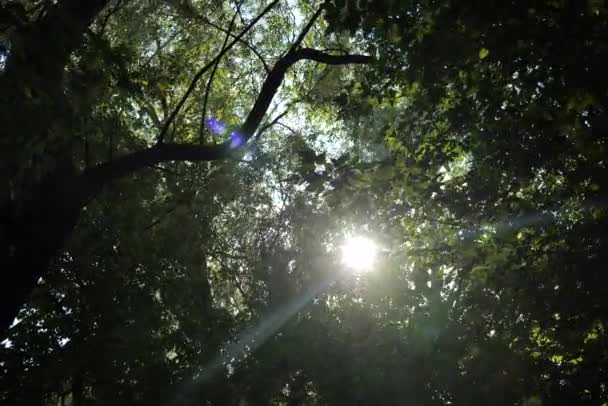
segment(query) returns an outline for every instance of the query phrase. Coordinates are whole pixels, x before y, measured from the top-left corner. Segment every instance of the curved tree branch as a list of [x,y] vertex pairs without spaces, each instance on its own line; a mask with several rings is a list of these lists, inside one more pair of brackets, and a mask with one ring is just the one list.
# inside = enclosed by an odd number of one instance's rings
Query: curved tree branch
[[[87,189],[87,194],[95,194],[100,187],[114,179],[120,178],[145,167],[169,161],[209,161],[227,158],[234,149],[234,140],[230,139],[221,144],[213,145],[204,145],[169,143],[159,143],[152,147],[134,152],[109,162],[104,163],[86,171],[80,176],[79,186]],[[278,60],[264,82],[256,100],[247,117],[238,132],[241,138],[239,145],[246,143],[253,135],[260,125],[289,68],[298,62],[304,60],[310,60],[330,65],[364,64],[372,62],[372,57],[364,55],[331,55],[315,49],[303,48],[291,52]]]

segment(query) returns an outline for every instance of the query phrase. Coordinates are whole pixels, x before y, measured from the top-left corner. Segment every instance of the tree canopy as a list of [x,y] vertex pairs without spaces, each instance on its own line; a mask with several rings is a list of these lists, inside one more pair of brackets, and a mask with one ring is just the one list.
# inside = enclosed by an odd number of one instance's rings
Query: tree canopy
[[9,405],[377,405],[608,405],[608,277],[603,264],[608,263],[608,5],[598,0],[373,0],[0,0],[0,340],[0,402]]

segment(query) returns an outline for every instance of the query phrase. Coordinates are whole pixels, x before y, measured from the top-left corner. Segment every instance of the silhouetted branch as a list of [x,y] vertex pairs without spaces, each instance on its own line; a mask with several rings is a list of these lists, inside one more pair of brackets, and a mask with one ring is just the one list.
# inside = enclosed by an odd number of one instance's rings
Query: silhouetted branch
[[[221,144],[213,145],[201,145],[170,143],[158,143],[154,146],[143,150],[137,151],[85,171],[81,176],[83,183],[90,189],[89,193],[96,193],[97,188],[114,179],[119,178],[147,166],[152,166],[162,162],[173,161],[207,161],[223,159],[229,156],[234,147],[234,140],[230,139]],[[333,55],[309,48],[302,48],[291,52],[279,59],[264,82],[256,100],[245,121],[240,128],[241,145],[247,142],[257,130],[282,82],[288,69],[300,60],[312,60],[331,65],[364,64],[373,61],[371,57],[364,55]]]
[[214,58],[196,73],[188,88],[166,121],[158,137],[157,144],[162,144],[164,137],[175,118],[196,86],[202,75],[212,68],[219,59],[235,45],[238,40],[244,36],[255,24],[273,8],[278,4],[278,0],[276,0],[271,3],[229,44]]
[[293,52],[300,46],[303,41],[305,37],[312,28],[314,24],[318,18],[321,14],[325,7],[323,4],[313,15],[298,36],[290,48],[289,52]]

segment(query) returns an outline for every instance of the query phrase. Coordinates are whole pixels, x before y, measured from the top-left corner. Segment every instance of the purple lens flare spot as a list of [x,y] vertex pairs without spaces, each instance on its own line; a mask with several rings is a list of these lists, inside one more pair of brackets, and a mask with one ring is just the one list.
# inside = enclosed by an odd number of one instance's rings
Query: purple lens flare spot
[[236,131],[231,133],[230,138],[230,147],[232,148],[236,148],[244,144],[244,139],[243,135]]
[[224,123],[220,120],[215,117],[211,117],[207,119],[206,118],[205,123],[208,129],[213,133],[217,135],[221,135],[226,132],[226,127]]

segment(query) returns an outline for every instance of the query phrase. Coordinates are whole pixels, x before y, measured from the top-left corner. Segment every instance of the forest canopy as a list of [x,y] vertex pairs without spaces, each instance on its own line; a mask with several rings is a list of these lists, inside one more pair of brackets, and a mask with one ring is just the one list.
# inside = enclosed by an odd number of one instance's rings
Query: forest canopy
[[0,0],[0,341],[0,403],[8,405],[286,405],[608,405],[608,279],[604,264],[608,263],[608,4],[598,0],[236,0]]

